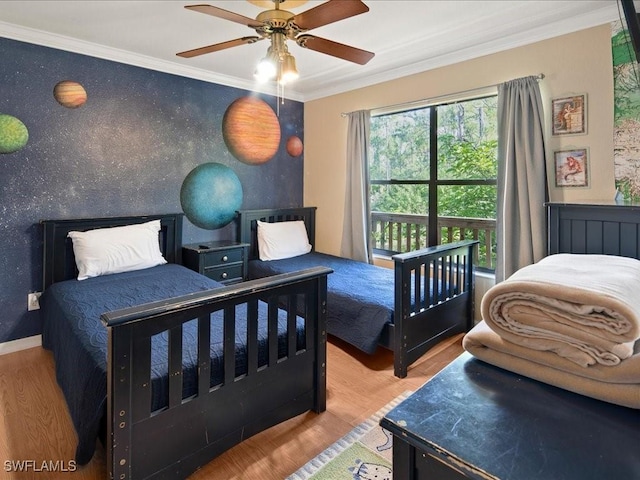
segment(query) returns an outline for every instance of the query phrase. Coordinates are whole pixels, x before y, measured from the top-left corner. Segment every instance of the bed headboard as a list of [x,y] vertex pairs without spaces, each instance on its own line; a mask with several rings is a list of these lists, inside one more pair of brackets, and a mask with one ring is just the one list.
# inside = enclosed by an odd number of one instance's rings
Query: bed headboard
[[181,263],[182,229],[183,213],[172,214],[117,217],[52,220],[42,220],[44,236],[43,257],[43,290],[55,282],[76,278],[77,274],[72,242],[67,236],[70,231],[84,231],[98,228],[122,226],[146,222],[158,219],[161,221],[161,229],[159,237],[160,249],[165,259],[170,263]]
[[298,207],[294,208],[267,209],[253,210],[240,210],[236,219],[237,225],[237,237],[239,242],[250,244],[249,251],[249,261],[258,258],[257,230],[257,221],[270,222],[274,222],[293,221],[300,220],[304,221],[309,241],[312,246],[312,252],[315,248],[315,219],[316,207]]
[[563,253],[588,254],[604,254],[628,257],[640,259],[640,205],[622,205],[598,203],[547,203],[548,219],[548,254]]

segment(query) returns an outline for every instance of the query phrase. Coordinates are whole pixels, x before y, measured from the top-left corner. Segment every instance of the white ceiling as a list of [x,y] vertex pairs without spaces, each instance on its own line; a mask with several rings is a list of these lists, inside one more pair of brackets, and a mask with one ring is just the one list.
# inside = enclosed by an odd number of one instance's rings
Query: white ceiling
[[[617,20],[620,14],[617,0],[451,0],[447,1],[427,0],[401,1],[363,0],[371,8],[369,12],[309,31],[311,34],[373,52],[377,55],[367,64],[362,66],[300,47],[289,41],[289,49],[296,59],[301,78],[285,92],[285,96],[294,100],[307,101],[508,49]],[[0,36],[75,52],[245,89],[254,89],[253,72],[255,64],[266,52],[267,42],[245,45],[189,59],[176,57],[177,52],[256,34],[253,30],[240,24],[184,9],[185,5],[207,3],[254,19],[262,9],[244,0],[206,1],[40,1],[0,1]],[[311,0],[300,7],[289,9],[295,14],[323,3]]]

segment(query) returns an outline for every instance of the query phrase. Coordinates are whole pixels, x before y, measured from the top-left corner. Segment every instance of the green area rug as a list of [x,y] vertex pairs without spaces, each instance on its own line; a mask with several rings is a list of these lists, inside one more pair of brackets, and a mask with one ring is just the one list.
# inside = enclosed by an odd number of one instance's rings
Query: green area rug
[[367,480],[371,479],[388,480],[392,479],[392,438],[391,433],[379,426],[380,419],[389,411],[409,396],[413,392],[407,391],[392,401],[367,420],[359,425],[287,478],[289,480]]

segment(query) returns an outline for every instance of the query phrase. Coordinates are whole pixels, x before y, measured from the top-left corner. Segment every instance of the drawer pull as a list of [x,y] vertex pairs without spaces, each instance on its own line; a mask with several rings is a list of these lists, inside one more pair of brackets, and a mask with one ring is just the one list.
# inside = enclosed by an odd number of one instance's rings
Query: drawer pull
[[222,278],[225,279],[229,276],[228,275],[227,272],[223,272],[221,275]]
[[222,257],[222,261],[225,262],[229,261],[228,260],[228,256],[226,255],[225,255]]

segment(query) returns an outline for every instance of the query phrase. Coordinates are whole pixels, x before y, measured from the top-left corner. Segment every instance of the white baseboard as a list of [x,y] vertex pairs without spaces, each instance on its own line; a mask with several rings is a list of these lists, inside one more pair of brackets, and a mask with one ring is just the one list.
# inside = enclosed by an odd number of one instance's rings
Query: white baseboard
[[41,335],[37,335],[33,336],[2,343],[0,343],[0,355],[8,354],[42,345]]

